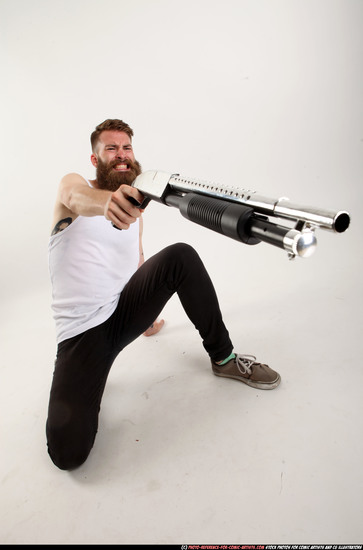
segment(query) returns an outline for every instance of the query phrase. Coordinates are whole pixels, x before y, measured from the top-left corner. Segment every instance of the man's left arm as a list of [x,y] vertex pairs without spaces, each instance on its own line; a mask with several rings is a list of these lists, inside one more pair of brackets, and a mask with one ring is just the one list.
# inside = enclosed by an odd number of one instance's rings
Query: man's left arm
[[140,216],[139,221],[139,258],[138,269],[144,262],[144,257],[142,240],[143,232],[143,220],[142,216]]
[[[142,216],[140,216],[139,221],[139,261],[138,268],[143,264],[145,260],[144,256],[142,240],[143,232],[143,220]],[[165,322],[163,319],[159,321],[157,320],[144,332],[144,336],[151,336],[159,332],[163,326]]]

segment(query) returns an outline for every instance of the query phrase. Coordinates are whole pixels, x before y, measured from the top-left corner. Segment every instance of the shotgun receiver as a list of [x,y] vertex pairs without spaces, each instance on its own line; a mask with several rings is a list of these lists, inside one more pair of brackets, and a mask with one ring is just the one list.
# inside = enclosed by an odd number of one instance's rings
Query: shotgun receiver
[[[350,214],[345,211],[331,211],[292,203],[286,198],[268,198],[254,191],[202,181],[160,171],[146,171],[139,175],[131,185],[136,188],[146,197],[141,206],[145,207],[150,200],[155,200],[169,206],[176,207],[186,219],[249,245],[257,244],[262,241],[287,251],[289,258],[311,256],[317,245],[314,229],[319,228],[342,234],[350,225]],[[269,219],[280,218],[291,226],[280,225]]]

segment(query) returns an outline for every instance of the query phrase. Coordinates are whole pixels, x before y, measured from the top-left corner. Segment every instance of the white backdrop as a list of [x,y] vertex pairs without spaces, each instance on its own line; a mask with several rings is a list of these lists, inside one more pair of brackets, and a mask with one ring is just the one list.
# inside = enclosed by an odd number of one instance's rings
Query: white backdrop
[[[155,515],[148,517],[149,497],[135,498],[134,478],[121,478],[122,489],[129,487],[120,514],[133,533],[119,541],[116,526],[106,538],[97,533],[98,501],[84,496],[88,490],[104,495],[102,517],[111,522],[120,503],[118,458],[107,450],[119,441],[123,463],[133,464],[134,448],[123,443],[117,428],[111,438],[106,426],[113,414],[118,427],[118,392],[110,385],[106,424],[92,462],[71,477],[56,472],[45,453],[44,427],[55,346],[47,262],[47,246],[57,185],[63,175],[73,171],[92,178],[89,137],[95,126],[107,118],[122,118],[135,130],[134,151],[144,170],[157,169],[257,190],[268,196],[286,196],[305,205],[348,210],[352,218],[351,227],[342,236],[317,231],[318,247],[313,257],[289,262],[284,252],[263,243],[251,248],[184,220],[177,210],[151,202],[144,215],[146,257],[176,240],[194,244],[213,278],[233,341],[250,343],[246,352],[262,353],[283,371],[281,392],[256,411],[253,401],[227,385],[219,395],[219,416],[244,403],[266,422],[266,409],[273,429],[257,439],[256,449],[271,444],[266,472],[277,469],[279,504],[270,506],[275,485],[263,482],[259,492],[271,522],[264,541],[274,532],[276,542],[304,542],[326,543],[325,535],[333,531],[336,542],[361,542],[362,492],[361,447],[362,389],[362,283],[363,81],[363,0],[82,0],[0,0],[1,50],[1,144],[0,289],[1,417],[4,428],[2,487],[3,507],[0,542],[144,542],[144,532],[134,527],[141,500],[145,519],[155,526],[154,542],[182,542],[163,519],[168,512],[168,496],[156,501]],[[194,542],[213,527],[224,543],[226,539],[217,522],[205,521],[202,497],[210,483],[198,469],[189,489],[195,508],[175,484],[179,473],[171,469],[167,484],[182,501],[170,509],[175,525]],[[200,343],[175,303],[164,313],[169,326],[161,335],[163,354],[155,341],[144,339],[125,354],[126,362],[136,348],[165,361],[165,373],[170,373],[167,356],[182,357],[185,352],[201,356]],[[245,502],[258,502],[259,470],[238,470],[240,483],[251,490]],[[231,509],[226,496],[223,529],[238,541],[240,508]],[[290,491],[281,495],[280,448],[290,456]],[[201,368],[194,395],[213,395],[215,387]],[[220,449],[233,444],[221,419],[221,430],[214,432]],[[239,456],[243,434],[235,425],[236,443],[227,456]],[[321,428],[306,448],[306,456],[300,458],[302,440],[311,435],[311,427]],[[141,455],[139,484],[152,485],[150,478]],[[157,383],[158,371],[140,369],[138,377]],[[204,465],[204,451],[197,446],[194,454],[195,464]],[[191,384],[179,385],[188,367],[182,362],[178,384],[181,394]],[[57,514],[68,518],[74,531],[57,523]],[[139,390],[130,373],[130,402]],[[243,527],[252,540],[256,532],[256,522]],[[300,411],[296,425],[290,407],[293,402]],[[249,465],[256,464],[253,442],[250,449]],[[180,509],[196,517],[184,523]],[[275,428],[280,425],[279,446],[275,443]],[[82,531],[82,517],[90,528],[87,535]],[[327,443],[323,436],[335,430],[335,436]],[[89,489],[87,479],[103,481]],[[180,466],[167,451],[165,460]],[[342,462],[330,460],[336,449]],[[220,477],[221,495],[228,480]],[[128,376],[121,368],[111,376]],[[248,438],[254,442],[253,423]],[[185,423],[192,423],[185,408]],[[143,417],[139,426],[149,426]],[[306,533],[316,537],[307,542]]]
[[[89,136],[96,124],[109,117],[122,118],[135,129],[135,152],[144,169],[159,169],[254,189],[271,196],[283,195],[306,204],[351,211],[353,226],[344,236],[318,235],[321,243],[317,256],[326,245],[342,255],[347,246],[353,255],[354,221],[359,219],[362,196],[362,96],[362,28],[363,6],[361,0],[227,0],[222,3],[209,1],[137,0],[72,1],[62,0],[1,0],[2,51],[1,151],[2,161],[1,196],[2,300],[11,299],[15,293],[47,284],[46,248],[56,190],[61,177],[72,170],[91,177]],[[268,252],[263,244],[252,251],[182,220],[178,212],[154,205],[145,216],[145,246],[147,255],[176,239],[192,240],[208,262],[210,253],[217,271],[216,251],[223,265],[232,254],[238,266],[247,260],[268,265],[270,255],[286,274],[289,269],[281,251]],[[315,258],[295,269],[311,270]]]

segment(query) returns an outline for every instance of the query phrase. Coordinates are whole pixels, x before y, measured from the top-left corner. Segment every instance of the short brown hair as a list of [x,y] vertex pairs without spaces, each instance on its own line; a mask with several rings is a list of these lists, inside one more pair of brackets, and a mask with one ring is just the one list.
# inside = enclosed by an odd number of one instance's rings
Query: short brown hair
[[133,131],[129,125],[123,121],[118,119],[107,119],[96,127],[92,133],[90,137],[92,149],[92,151],[95,151],[96,146],[99,139],[100,134],[104,131],[109,130],[114,130],[124,132],[132,139],[133,135],[134,135]]

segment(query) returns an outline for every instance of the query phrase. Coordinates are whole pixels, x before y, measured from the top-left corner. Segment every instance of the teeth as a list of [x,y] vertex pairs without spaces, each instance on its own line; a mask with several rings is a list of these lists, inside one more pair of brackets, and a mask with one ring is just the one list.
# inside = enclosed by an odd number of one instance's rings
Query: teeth
[[115,169],[118,170],[126,170],[128,168],[127,164],[119,164],[115,166]]

